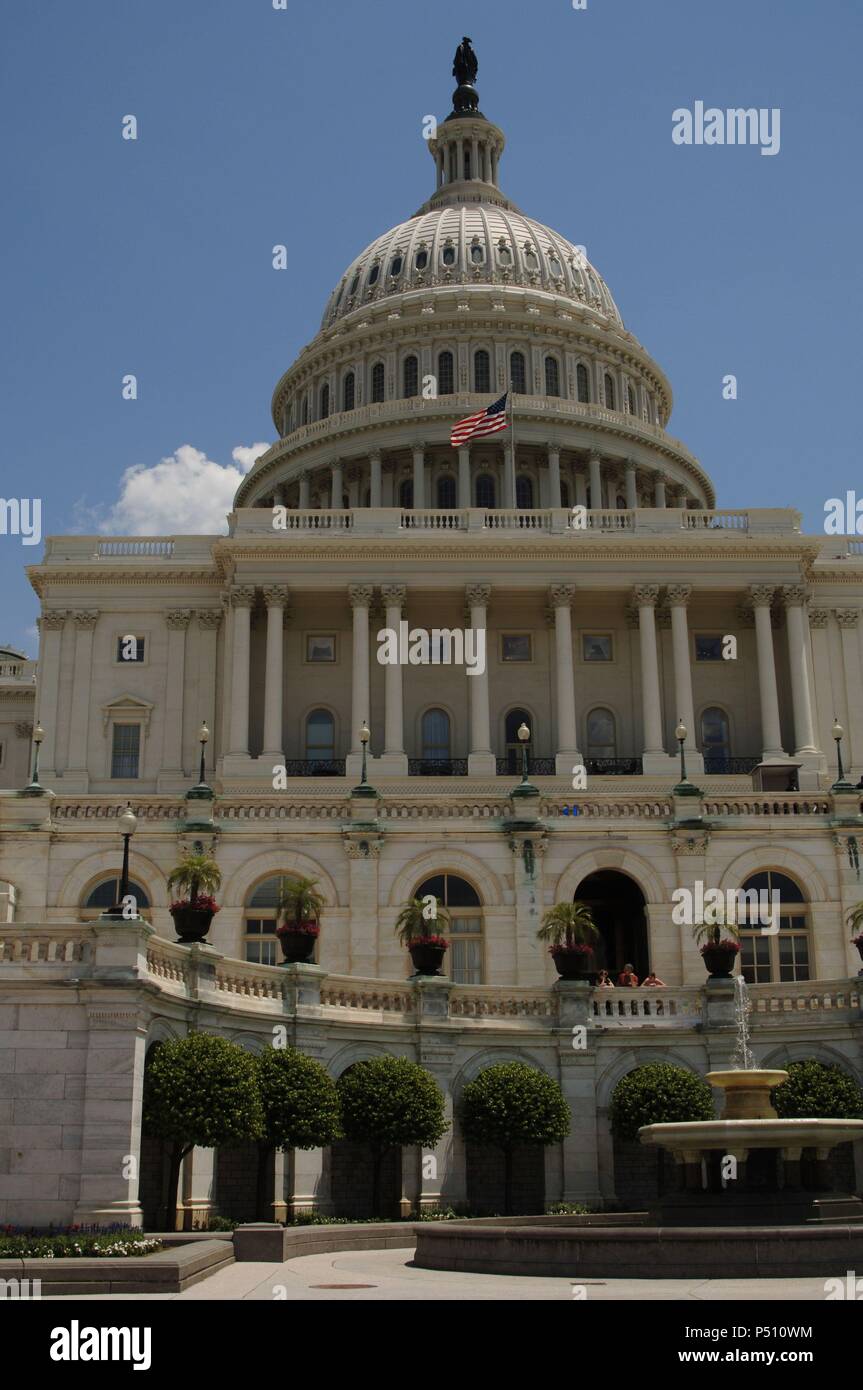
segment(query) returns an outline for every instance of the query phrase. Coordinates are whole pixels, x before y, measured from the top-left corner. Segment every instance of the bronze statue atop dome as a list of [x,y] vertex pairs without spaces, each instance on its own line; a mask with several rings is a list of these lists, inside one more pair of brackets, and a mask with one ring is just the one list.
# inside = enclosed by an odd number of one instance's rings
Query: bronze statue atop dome
[[453,115],[471,114],[480,115],[478,94],[474,84],[478,69],[478,62],[469,37],[464,36],[455,53],[452,72],[459,84],[453,96]]

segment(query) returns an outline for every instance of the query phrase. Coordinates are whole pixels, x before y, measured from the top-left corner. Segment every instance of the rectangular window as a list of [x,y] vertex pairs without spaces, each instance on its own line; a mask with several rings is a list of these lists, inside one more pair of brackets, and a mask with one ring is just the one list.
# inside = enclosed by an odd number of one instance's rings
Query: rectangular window
[[278,944],[275,932],[276,922],[274,917],[262,919],[247,919],[245,923],[245,960],[257,964],[277,965]]
[[713,662],[723,660],[723,635],[696,634],[694,638],[695,648],[695,659],[699,662]]
[[480,985],[483,974],[481,917],[477,915],[460,916],[453,914],[450,921],[450,948],[448,952],[450,976],[454,983]]
[[333,663],[336,659],[336,638],[334,634],[306,634],[306,663]]
[[501,662],[528,663],[532,661],[532,639],[530,633],[503,633],[501,637]]
[[0,741],[0,767],[4,766],[5,752],[5,743],[2,741]]
[[143,663],[145,658],[145,637],[132,634],[125,634],[117,637],[117,650],[116,661],[121,664]]
[[113,733],[111,769],[111,779],[135,779],[139,777],[140,743],[140,724],[113,724]]
[[613,640],[611,634],[604,634],[584,633],[582,637],[582,659],[586,662],[610,662],[613,658]]

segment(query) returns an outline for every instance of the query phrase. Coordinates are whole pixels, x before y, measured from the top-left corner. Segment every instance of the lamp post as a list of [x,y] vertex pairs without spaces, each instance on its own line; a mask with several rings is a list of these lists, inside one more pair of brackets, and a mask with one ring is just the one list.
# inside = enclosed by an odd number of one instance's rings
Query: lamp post
[[[700,789],[689,781],[687,774],[685,758],[685,742],[688,736],[688,729],[681,717],[674,732],[679,745],[680,763],[680,781],[673,789],[673,796],[687,798],[701,798],[703,793]],[[686,817],[678,821],[678,824],[695,826],[701,823],[700,813],[698,816]]]
[[838,773],[836,782],[833,784],[834,788],[851,789],[851,785],[845,779],[842,757],[841,747],[841,743],[844,736],[844,730],[835,715],[832,731],[832,735],[836,744],[837,764]]
[[[137,818],[131,808],[131,804],[127,803],[126,807],[120,814],[117,827],[123,840],[123,855],[119,894],[117,904],[104,915],[113,918],[123,918],[123,900],[128,896],[129,880],[129,847],[131,838],[137,827]],[[138,917],[137,906],[133,916]]]
[[532,732],[525,722],[522,722],[517,731],[517,737],[521,746],[522,777],[521,782],[510,794],[514,797],[534,797],[539,795],[538,790],[529,780],[529,754],[528,750]]
[[200,755],[199,778],[198,784],[189,790],[186,795],[186,799],[212,799],[213,793],[206,781],[206,768],[205,764],[206,746],[211,734],[205,721],[203,721],[198,731],[197,739],[200,745]]
[[38,767],[39,763],[40,747],[45,736],[45,732],[39,721],[33,731],[32,738],[34,746],[34,756],[31,783],[24,789],[23,795],[44,795],[45,791],[39,783]]
[[361,745],[362,754],[361,775],[361,782],[352,789],[351,795],[362,797],[377,797],[377,790],[367,782],[367,752],[370,739],[370,730],[366,721],[364,721],[359,731],[358,737]]
[[680,784],[686,784],[688,780],[687,777],[685,759],[685,742],[688,731],[681,718],[674,733],[679,744],[681,770],[680,779]]

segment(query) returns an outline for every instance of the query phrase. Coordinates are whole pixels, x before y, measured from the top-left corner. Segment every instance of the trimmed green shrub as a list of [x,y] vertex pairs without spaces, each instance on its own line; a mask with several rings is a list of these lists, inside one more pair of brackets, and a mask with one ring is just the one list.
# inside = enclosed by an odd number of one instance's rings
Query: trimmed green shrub
[[544,1147],[562,1141],[570,1130],[570,1113],[559,1084],[541,1072],[521,1062],[495,1064],[484,1069],[464,1089],[460,1113],[462,1131],[467,1142],[499,1148],[504,1153],[504,1215],[511,1214],[512,1198],[513,1157],[515,1149],[524,1146]]
[[786,1069],[789,1073],[788,1080],[772,1090],[772,1101],[780,1118],[820,1118],[863,1119],[863,1092],[854,1078],[837,1065],[821,1063],[813,1058],[789,1063]]
[[342,1128],[345,1139],[369,1146],[372,1160],[372,1204],[374,1215],[380,1215],[380,1180],[383,1160],[389,1149],[419,1145],[432,1147],[450,1128],[445,1118],[444,1097],[430,1073],[416,1063],[401,1057],[383,1056],[356,1063],[340,1077],[337,1086],[341,1106]]
[[327,1147],[341,1135],[339,1096],[335,1082],[319,1062],[292,1047],[279,1048],[271,1047],[256,1058],[257,1078],[263,1113],[263,1135],[258,1144],[257,1204],[260,1219],[264,1216],[268,1162],[274,1150],[313,1149]]
[[703,1079],[676,1065],[664,1063],[648,1063],[634,1069],[618,1082],[613,1093],[610,1110],[613,1137],[623,1140],[635,1140],[640,1127],[652,1124],[714,1119],[714,1109],[711,1088]]

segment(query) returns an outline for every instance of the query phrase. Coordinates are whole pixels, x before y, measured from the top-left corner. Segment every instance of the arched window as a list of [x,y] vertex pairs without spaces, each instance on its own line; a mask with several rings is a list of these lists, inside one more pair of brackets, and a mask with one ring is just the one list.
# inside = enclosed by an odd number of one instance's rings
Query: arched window
[[384,398],[384,389],[385,375],[383,362],[379,362],[374,364],[371,375],[371,399],[373,403],[383,402]]
[[377,261],[372,267],[369,274],[368,283],[370,287],[377,282],[380,272],[380,265]]
[[278,875],[269,878],[257,885],[248,897],[243,915],[244,959],[257,964],[276,965],[279,952],[276,934],[278,899],[285,876]]
[[302,409],[302,413],[301,417],[303,426],[304,425],[308,424],[309,405],[307,396],[303,397]]
[[[78,913],[82,920],[92,920],[98,918],[100,914],[120,903],[120,875],[114,874],[90,888]],[[127,890],[128,895],[135,899],[138,913],[149,921],[151,917],[151,903],[146,890],[137,882],[129,880]]]
[[570,506],[570,490],[569,485],[565,480],[561,480],[560,486],[561,502],[561,506],[568,509]]
[[587,368],[584,363],[578,363],[576,370],[577,395],[579,403],[590,403],[590,395],[589,376]]
[[546,394],[550,396],[560,396],[560,375],[559,364],[556,358],[550,355],[545,357],[545,386]]
[[400,483],[399,490],[399,506],[403,509],[411,509],[413,506],[413,479],[407,478]]
[[443,351],[438,356],[438,395],[445,395],[452,394],[454,390],[454,362],[453,353],[449,351]]
[[360,272],[358,270],[353,279],[350,288],[349,295],[353,297],[356,293],[358,288],[360,276]]
[[478,393],[486,393],[490,391],[490,357],[488,351],[480,349],[474,355],[474,390]]
[[705,761],[705,772],[724,772],[729,771],[725,765],[731,754],[729,722],[726,712],[719,707],[709,707],[701,714],[701,743]]
[[343,410],[348,411],[355,409],[355,376],[354,372],[348,372],[344,380],[343,397]]
[[390,265],[389,273],[391,277],[395,278],[399,276],[402,270],[403,260],[401,254],[397,254],[393,259]]
[[456,480],[452,474],[442,474],[437,481],[436,491],[437,497],[436,504],[439,509],[448,509],[456,507]]
[[445,267],[452,267],[456,262],[456,249],[453,245],[448,245],[443,248],[442,255],[442,262]]
[[324,419],[329,416],[330,408],[330,389],[328,383],[324,383],[321,388],[320,393],[320,409],[319,418]]
[[487,473],[482,473],[477,476],[475,483],[476,507],[492,509],[496,506],[496,485],[494,477]]
[[403,391],[404,397],[415,397],[418,393],[418,358],[414,355],[410,355],[404,360],[403,369]]
[[606,373],[604,379],[605,404],[608,409],[615,410],[615,398],[614,383],[610,374]]
[[[799,885],[787,875],[773,870],[764,870],[751,875],[743,884],[737,895],[736,915],[741,947],[740,962],[743,976],[747,983],[768,983],[810,980],[809,914],[805,896]],[[771,932],[778,918],[779,932]],[[728,900],[726,895],[726,921]]]
[[453,874],[443,873],[427,879],[417,887],[413,896],[421,898],[431,894],[448,909],[450,948],[446,953],[445,966],[455,984],[482,984],[484,976],[483,957],[483,933],[482,910],[479,895],[469,882]]
[[516,480],[516,506],[520,509],[532,509],[534,504],[533,482],[529,476],[520,473]]
[[425,250],[420,250],[416,253],[415,260],[415,267],[418,271],[422,271],[427,267],[428,261],[428,252]]
[[531,733],[531,737],[526,742],[529,758],[532,752],[534,743],[532,721],[528,712],[521,708],[516,708],[511,710],[506,714],[504,724],[506,769],[507,773],[515,775],[520,774],[522,769],[522,744],[518,737],[518,730],[522,723],[526,724]]
[[335,757],[335,727],[333,715],[327,709],[319,708],[312,711],[307,717],[305,727],[305,760],[316,765],[309,769],[313,774],[333,773],[332,763]]
[[597,707],[588,713],[586,723],[586,754],[589,759],[614,759],[616,755],[616,721],[612,711],[604,707]]
[[634,415],[636,412],[636,399],[635,392],[631,384],[627,386],[627,393],[628,409],[629,413]]
[[511,388],[514,393],[521,394],[526,394],[526,370],[524,354],[520,351],[513,351],[510,356],[510,370]]
[[450,756],[451,738],[450,719],[448,714],[440,708],[431,708],[423,714],[421,722],[421,755],[424,761],[437,761],[448,760]]

